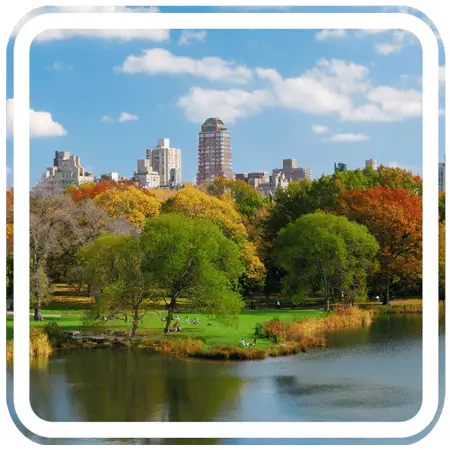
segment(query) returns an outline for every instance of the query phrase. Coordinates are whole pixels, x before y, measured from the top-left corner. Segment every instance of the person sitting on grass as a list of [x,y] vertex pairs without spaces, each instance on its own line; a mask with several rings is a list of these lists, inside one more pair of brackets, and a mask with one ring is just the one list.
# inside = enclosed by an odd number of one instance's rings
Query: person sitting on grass
[[172,329],[172,331],[179,331],[177,330],[179,327],[179,323],[180,322],[176,321],[173,326]]
[[190,320],[188,316],[186,316],[184,320],[184,323],[189,324],[190,324]]
[[247,343],[243,337],[241,341],[240,340],[240,345],[244,347],[247,347],[251,345],[251,343],[249,342]]
[[255,337],[252,343],[249,344],[250,346],[255,347],[256,345],[256,337]]

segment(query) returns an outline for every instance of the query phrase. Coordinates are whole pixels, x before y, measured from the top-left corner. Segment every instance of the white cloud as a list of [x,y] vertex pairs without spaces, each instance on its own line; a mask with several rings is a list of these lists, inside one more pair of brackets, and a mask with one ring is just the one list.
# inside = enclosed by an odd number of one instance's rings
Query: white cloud
[[445,116],[445,110],[446,109],[443,108],[439,109],[439,116]]
[[397,30],[392,32],[392,42],[376,43],[374,47],[376,51],[380,54],[386,56],[393,53],[398,53],[402,51],[405,46],[417,42],[417,41],[411,33],[399,30]]
[[177,43],[177,44],[181,46],[186,45],[190,45],[193,41],[197,41],[204,42],[206,38],[207,33],[204,30],[200,31],[188,30],[183,30]]
[[231,61],[226,61],[218,57],[205,57],[198,60],[182,56],[176,56],[167,50],[160,48],[144,50],[141,56],[132,55],[128,56],[121,67],[115,67],[114,71],[130,74],[134,74],[139,73],[151,75],[190,75],[215,81],[221,81],[244,84],[249,82],[253,76],[252,70],[243,65],[238,65]]
[[73,70],[73,66],[67,65],[63,63],[57,62],[55,62],[50,66],[45,67],[46,70],[57,71],[68,71]]
[[[77,37],[97,38],[123,41],[140,40],[159,42],[167,41],[170,37],[170,30],[147,29],[149,30],[49,30],[42,33],[36,37],[34,42],[44,42],[67,39]],[[136,7],[114,6],[49,6],[51,7],[40,8],[31,12],[24,17],[15,28],[13,35],[16,35],[19,29],[32,18],[44,13],[136,13],[156,13],[161,11],[156,7]]]
[[119,117],[118,122],[135,121],[138,119],[137,115],[130,114],[126,112],[122,112]]
[[312,127],[313,133],[318,135],[325,134],[329,132],[329,128],[327,126],[319,125],[312,125]]
[[195,123],[202,122],[205,118],[213,116],[220,116],[225,123],[234,123],[237,119],[261,112],[264,108],[273,104],[274,98],[269,92],[262,90],[257,90],[250,92],[234,89],[224,91],[209,89],[204,89],[197,87],[192,87],[188,94],[178,100],[178,105],[184,112],[187,119]]
[[12,170],[11,168],[7,166],[6,168],[6,172],[7,176],[8,177],[12,175]]
[[337,29],[329,30],[325,29],[318,32],[317,32],[315,36],[317,40],[322,41],[328,40],[331,39],[341,39],[347,37],[347,31],[343,29]]
[[391,162],[387,164],[387,167],[394,168],[399,168],[403,170],[407,170],[407,166],[405,166],[397,162]]
[[367,141],[370,139],[369,136],[363,134],[341,133],[336,133],[338,134],[334,134],[328,138],[323,139],[323,141],[328,142],[339,143],[344,142],[348,143],[353,142],[358,142]]
[[104,122],[108,123],[112,123],[121,122],[119,123],[130,121],[134,121],[138,119],[138,116],[126,112],[122,112],[117,119],[107,115],[102,116],[101,121]]
[[[62,125],[53,120],[51,113],[42,111],[36,111],[30,108],[30,137],[52,137],[65,135],[67,132]],[[6,108],[6,118],[7,136],[12,137],[14,131],[13,127],[14,115],[14,99],[7,99]]]
[[[342,121],[365,122],[394,122],[422,116],[422,96],[419,91],[412,89],[405,90],[389,86],[376,86],[370,79],[370,72],[367,67],[347,61],[322,59],[317,62],[315,66],[297,77],[283,78],[275,69],[257,68],[252,70],[259,81],[266,83],[262,89],[252,91],[240,90],[209,90],[198,87],[194,88],[177,103],[182,108],[189,119],[196,122],[207,116],[217,115],[230,117],[232,121],[242,117],[246,117],[268,107],[276,107],[298,111],[319,116],[334,115]],[[214,112],[214,108],[220,109],[225,112]]]

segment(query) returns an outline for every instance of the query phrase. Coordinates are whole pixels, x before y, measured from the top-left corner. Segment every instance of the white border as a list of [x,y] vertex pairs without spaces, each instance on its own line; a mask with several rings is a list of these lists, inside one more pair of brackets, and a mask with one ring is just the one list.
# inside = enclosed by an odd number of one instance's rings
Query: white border
[[[14,297],[24,299],[15,303],[14,344],[14,403],[16,412],[23,425],[36,435],[52,438],[200,438],[403,438],[412,436],[424,430],[434,418],[438,405],[438,290],[438,239],[437,226],[438,192],[437,174],[438,158],[438,46],[434,33],[421,19],[405,14],[359,13],[355,14],[309,13],[271,14],[224,13],[102,14],[97,13],[85,14],[68,13],[39,15],[25,24],[17,36],[14,51],[14,117],[15,243],[15,276]],[[423,151],[427,156],[423,158],[423,289],[424,297],[423,320],[423,400],[421,409],[412,419],[402,422],[295,422],[179,422],[48,422],[38,417],[30,406],[29,336],[29,261],[29,93],[29,53],[31,44],[36,35],[48,29],[143,29],[153,28],[174,29],[206,29],[212,29],[403,29],[414,33],[421,43],[423,51]]]

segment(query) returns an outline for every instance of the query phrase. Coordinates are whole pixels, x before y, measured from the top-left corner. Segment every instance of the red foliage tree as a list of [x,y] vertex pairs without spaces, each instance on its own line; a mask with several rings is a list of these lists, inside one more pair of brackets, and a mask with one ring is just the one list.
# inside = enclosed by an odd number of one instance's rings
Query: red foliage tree
[[112,188],[115,188],[121,190],[127,190],[131,185],[139,189],[149,197],[155,197],[155,195],[149,190],[142,187],[137,183],[130,180],[122,180],[117,182],[109,179],[101,179],[100,181],[93,183],[85,183],[78,186],[72,185],[67,188],[71,195],[74,202],[76,203],[85,199],[95,199],[96,197]]
[[402,282],[403,287],[417,285],[421,278],[422,266],[421,260],[422,254],[422,198],[412,194],[406,189],[383,187],[377,187],[358,191],[347,191],[340,193],[336,213],[344,215],[349,219],[365,225],[376,238],[380,245],[380,266],[378,274],[378,280],[381,284],[384,302],[388,304],[390,295],[390,288],[393,282],[398,281]]

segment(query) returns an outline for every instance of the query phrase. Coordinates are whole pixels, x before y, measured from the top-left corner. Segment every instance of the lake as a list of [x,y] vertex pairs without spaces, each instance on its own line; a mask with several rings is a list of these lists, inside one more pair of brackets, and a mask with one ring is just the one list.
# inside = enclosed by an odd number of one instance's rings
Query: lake
[[[402,421],[410,419],[419,411],[421,404],[422,363],[421,315],[391,315],[378,318],[369,328],[335,333],[327,335],[327,347],[292,356],[268,359],[261,361],[223,362],[188,359],[157,355],[141,349],[88,350],[84,349],[59,352],[47,360],[31,367],[31,404],[36,414],[47,421],[310,421]],[[8,391],[11,398],[12,370],[8,369]],[[80,440],[56,440],[60,443],[81,443]]]

